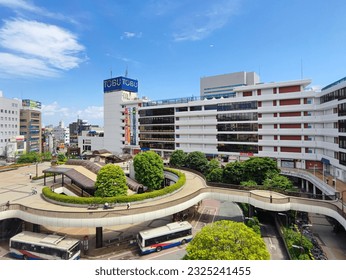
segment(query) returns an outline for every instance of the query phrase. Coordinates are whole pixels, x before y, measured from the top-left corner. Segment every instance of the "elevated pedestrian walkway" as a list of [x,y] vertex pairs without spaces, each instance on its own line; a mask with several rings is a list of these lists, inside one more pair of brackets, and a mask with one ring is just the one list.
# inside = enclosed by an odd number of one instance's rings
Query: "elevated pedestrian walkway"
[[[127,209],[125,205],[117,205],[112,209],[107,210],[72,207],[68,205],[58,205],[47,201],[40,195],[23,194],[23,190],[28,188],[27,186],[17,189],[22,195],[21,199],[12,200],[9,208],[3,204],[0,208],[0,219],[15,218],[19,218],[25,221],[44,226],[63,227],[79,227],[90,228],[111,226],[129,224],[133,224],[168,216],[186,209],[207,198],[246,203],[265,210],[281,212],[282,211],[294,210],[321,214],[332,217],[340,222],[346,229],[345,215],[341,212],[342,207],[341,202],[337,200],[332,201],[311,199],[286,196],[275,192],[259,190],[249,191],[212,187],[208,186],[203,178],[191,172],[183,171],[186,176],[186,184],[177,192],[168,196],[153,200],[147,200],[137,203],[132,203],[131,209]],[[43,186],[40,185],[39,194]]]

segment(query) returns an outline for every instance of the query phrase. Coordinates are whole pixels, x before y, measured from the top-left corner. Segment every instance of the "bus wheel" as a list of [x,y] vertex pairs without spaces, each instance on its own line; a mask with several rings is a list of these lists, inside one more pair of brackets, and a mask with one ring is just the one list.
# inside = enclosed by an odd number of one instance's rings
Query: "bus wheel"
[[186,244],[186,240],[184,238],[181,242],[181,246],[182,245]]
[[156,251],[159,252],[162,250],[162,246],[161,248],[160,246],[156,248]]

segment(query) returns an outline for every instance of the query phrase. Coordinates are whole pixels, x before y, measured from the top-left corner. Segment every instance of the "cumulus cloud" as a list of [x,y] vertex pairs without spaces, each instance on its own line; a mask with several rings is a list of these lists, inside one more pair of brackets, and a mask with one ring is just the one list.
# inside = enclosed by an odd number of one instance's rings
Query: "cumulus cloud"
[[0,52],[0,56],[6,60],[1,60],[1,68],[3,75],[12,75],[15,73],[20,76],[25,75],[32,68],[31,75],[44,76],[50,76],[57,75],[60,71],[69,70],[77,67],[86,59],[82,57],[84,46],[79,43],[76,36],[67,30],[57,26],[40,22],[22,19],[14,19],[10,20],[5,20],[3,25],[0,30],[0,45],[5,51]]
[[88,119],[92,124],[92,120],[97,121],[103,120],[104,109],[103,106],[88,106],[88,107],[82,110],[80,110],[76,113],[83,119]]
[[42,104],[42,109],[41,109],[43,121],[47,124],[56,124],[62,119],[69,121],[65,123],[76,121],[78,117],[79,118],[84,120],[88,120],[92,124],[98,124],[103,123],[103,106],[89,106],[83,109],[77,110],[74,108],[61,106],[58,102],[54,102],[50,104]]

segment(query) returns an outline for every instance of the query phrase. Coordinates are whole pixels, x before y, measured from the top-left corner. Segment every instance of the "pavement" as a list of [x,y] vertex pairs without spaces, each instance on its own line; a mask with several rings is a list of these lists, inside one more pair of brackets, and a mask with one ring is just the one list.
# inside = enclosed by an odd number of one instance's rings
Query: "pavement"
[[[40,194],[44,186],[43,179],[39,180],[31,180],[29,176],[43,175],[42,171],[51,167],[50,162],[47,162],[36,165],[35,164],[4,172],[0,172],[0,205],[10,201],[10,203],[17,203],[43,209],[50,209],[64,211],[67,207],[50,203],[43,199]],[[148,227],[156,227],[167,223],[170,217],[164,218],[133,225],[123,225],[104,228],[104,240],[110,241],[122,238],[134,237],[136,232]],[[319,236],[327,251],[328,259],[346,259],[346,249],[344,245],[340,245],[339,241],[346,245],[346,237],[342,236],[334,236],[330,233],[330,229],[326,225],[322,231],[321,227],[316,227],[313,232]],[[148,202],[142,202],[141,204],[131,203],[131,211],[147,203],[151,205],[155,204],[160,205],[161,203],[171,201],[173,196],[178,197],[183,197],[201,188],[206,187],[206,183],[193,173],[185,172],[187,181],[186,186],[174,194],[166,197]],[[49,227],[47,230],[70,235],[82,239],[85,235],[89,236],[90,248],[95,248],[95,228],[55,228]],[[336,189],[341,193],[346,190],[346,183],[336,179]],[[7,244],[0,241],[0,258],[8,246]],[[275,193],[260,191],[262,195],[271,195],[279,197],[283,195]],[[51,184],[53,179],[47,177],[47,185]],[[316,177],[322,179],[322,174],[315,172]],[[76,208],[75,211],[86,211],[86,208]],[[37,194],[32,194],[33,189],[37,190]],[[123,209],[127,205],[118,205]],[[89,174],[86,170],[83,174]],[[314,222],[321,225],[321,222]],[[329,181],[332,182],[331,175]]]

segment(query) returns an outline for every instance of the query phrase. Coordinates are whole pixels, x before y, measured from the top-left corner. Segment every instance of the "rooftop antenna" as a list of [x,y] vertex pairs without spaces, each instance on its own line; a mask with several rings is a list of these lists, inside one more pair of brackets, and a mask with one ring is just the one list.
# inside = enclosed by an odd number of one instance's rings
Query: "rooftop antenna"
[[112,67],[110,70],[110,78],[112,78]]
[[125,72],[125,76],[127,79],[128,75],[128,67],[127,65]]

